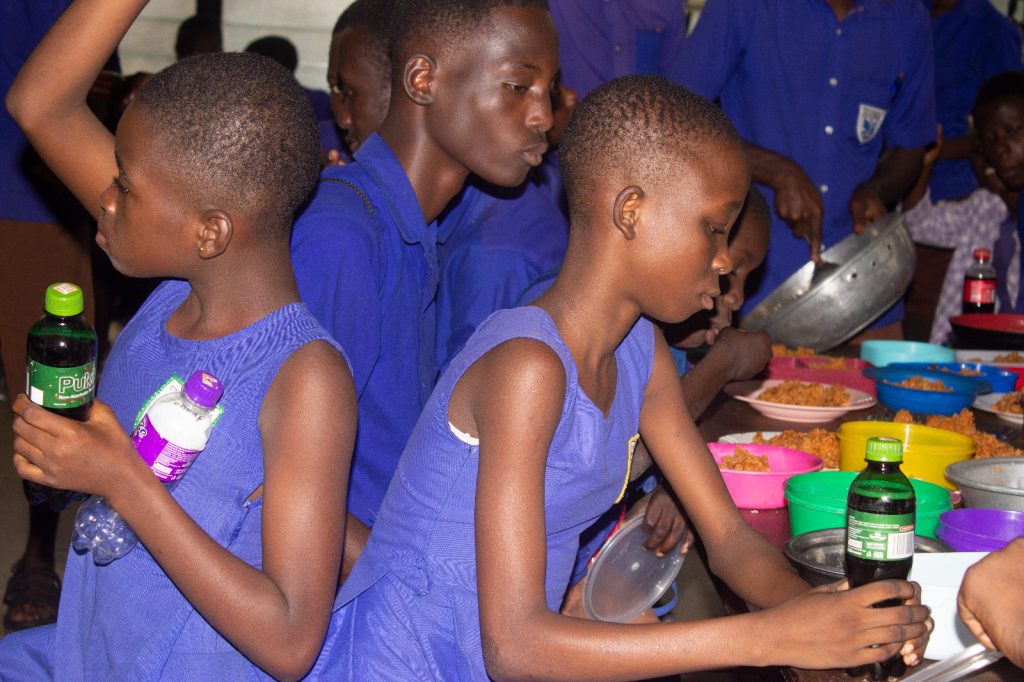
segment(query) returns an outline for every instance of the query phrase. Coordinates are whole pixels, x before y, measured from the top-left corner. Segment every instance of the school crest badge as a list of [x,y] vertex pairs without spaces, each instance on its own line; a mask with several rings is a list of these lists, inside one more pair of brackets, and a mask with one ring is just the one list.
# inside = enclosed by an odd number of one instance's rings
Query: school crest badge
[[866,144],[876,137],[881,128],[887,113],[884,109],[861,103],[859,107],[856,131],[858,140],[862,144]]

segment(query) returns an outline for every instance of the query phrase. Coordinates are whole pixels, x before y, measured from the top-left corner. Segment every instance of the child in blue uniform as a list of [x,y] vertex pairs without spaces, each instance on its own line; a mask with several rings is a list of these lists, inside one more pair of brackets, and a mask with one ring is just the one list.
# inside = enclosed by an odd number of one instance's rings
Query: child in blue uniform
[[[488,678],[637,679],[724,666],[790,664],[806,667],[840,667],[880,660],[901,650],[912,663],[920,656],[929,618],[915,587],[904,581],[884,581],[849,591],[839,583],[812,591],[781,555],[744,523],[687,411],[668,347],[648,318],[677,322],[714,303],[720,276],[731,269],[725,240],[748,191],[749,175],[738,135],[718,108],[662,78],[633,75],[599,87],[580,104],[563,139],[560,153],[572,219],[569,249],[558,280],[532,306],[496,312],[477,331],[441,378],[404,452],[368,544],[338,599],[345,605],[335,616],[317,670],[370,679],[484,679]],[[714,621],[630,626],[580,620],[558,614],[577,551],[579,534],[620,496],[628,480],[633,449],[641,433],[705,543],[713,569],[739,595],[766,610]],[[912,601],[910,606],[874,610],[869,605],[889,597]]]
[[436,300],[439,277],[437,218],[471,173],[500,186],[518,186],[546,151],[545,133],[552,125],[550,94],[558,66],[555,30],[542,0],[405,0],[394,4],[390,48],[393,76],[390,105],[378,131],[360,142],[353,165],[325,169],[313,200],[296,222],[291,248],[300,296],[351,357],[359,404],[359,423],[349,494],[350,529],[345,555],[354,556],[372,525],[402,450],[436,380]]
[[[341,562],[346,483],[356,416],[353,382],[343,354],[299,300],[287,250],[291,219],[312,188],[318,171],[318,141],[310,105],[293,76],[269,59],[251,54],[204,55],[183,60],[152,78],[127,110],[114,137],[90,113],[84,100],[90,84],[145,3],[140,0],[80,0],[68,9],[26,64],[8,95],[7,105],[43,158],[99,221],[98,243],[124,275],[167,278],[122,332],[110,354],[90,420],[79,423],[51,413],[20,396],[15,403],[15,466],[22,477],[39,483],[104,496],[137,533],[142,544],[112,564],[98,568],[88,554],[69,556],[57,623],[0,639],[0,670],[5,679],[215,679],[300,678],[313,665],[327,629]],[[174,373],[183,377],[200,368],[222,379],[224,414],[189,472],[171,495],[136,453],[128,436],[138,409]],[[66,60],[66,44],[78,45],[75,60]],[[67,140],[75,140],[75,154],[67,154]]]

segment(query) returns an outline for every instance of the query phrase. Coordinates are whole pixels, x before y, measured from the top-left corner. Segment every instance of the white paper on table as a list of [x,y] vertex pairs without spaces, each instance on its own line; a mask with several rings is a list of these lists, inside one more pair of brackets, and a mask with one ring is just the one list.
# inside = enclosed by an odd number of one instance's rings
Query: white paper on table
[[922,590],[922,602],[931,608],[935,626],[925,652],[925,659],[943,660],[978,642],[959,617],[957,607],[957,595],[966,570],[972,565],[987,556],[988,552],[949,552],[945,553],[916,553],[908,579],[920,583]]

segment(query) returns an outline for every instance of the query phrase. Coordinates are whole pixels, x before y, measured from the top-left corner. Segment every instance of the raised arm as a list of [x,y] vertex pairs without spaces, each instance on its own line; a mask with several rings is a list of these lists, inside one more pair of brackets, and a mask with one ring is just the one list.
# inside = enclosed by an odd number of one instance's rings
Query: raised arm
[[745,141],[744,147],[749,160],[752,179],[773,189],[774,195],[775,212],[790,228],[794,236],[808,240],[811,259],[818,261],[821,250],[824,207],[820,191],[810,180],[805,172],[795,161],[773,151]]
[[145,0],[77,0],[61,17],[25,63],[6,97],[6,106],[42,159],[95,218],[99,212],[99,196],[116,172],[113,137],[87,106],[86,97],[96,78],[126,32],[146,4]]
[[89,422],[76,422],[53,414],[19,396],[15,406],[15,467],[24,479],[104,496],[129,524],[166,574],[201,616],[252,661],[275,678],[296,679],[304,675],[316,659],[325,635],[340,572],[348,474],[356,423],[356,403],[351,377],[340,354],[324,342],[314,342],[299,349],[285,362],[264,399],[259,426],[264,448],[264,474],[262,514],[262,571],[250,565],[213,540],[172,497],[137,454],[110,408],[97,400]]

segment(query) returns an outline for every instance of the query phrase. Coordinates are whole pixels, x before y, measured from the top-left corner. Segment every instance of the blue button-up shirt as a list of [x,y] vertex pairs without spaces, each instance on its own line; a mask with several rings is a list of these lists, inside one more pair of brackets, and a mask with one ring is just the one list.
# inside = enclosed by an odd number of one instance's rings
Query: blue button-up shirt
[[[929,18],[920,0],[860,0],[841,23],[825,0],[708,0],[699,20],[671,74],[674,79],[711,99],[717,98],[745,140],[795,160],[822,193],[825,211],[823,230],[824,246],[830,246],[851,233],[852,221],[847,204],[854,189],[872,176],[884,146],[920,147],[935,139],[934,69]],[[808,249],[773,212],[770,246],[759,286],[748,295],[742,312],[747,312],[808,260]],[[760,187],[772,207],[774,196],[770,188]]]
[[682,0],[549,0],[549,10],[558,31],[562,81],[576,91],[581,98],[598,85],[619,76],[641,73],[664,74],[680,49],[686,33],[686,20]]
[[[935,57],[935,87],[938,118],[946,138],[965,137],[969,131],[968,118],[979,88],[985,80],[1004,71],[1022,69],[1020,30],[987,0],[960,0],[954,7],[932,20]],[[969,160],[947,160],[936,163],[930,182],[932,198],[937,201],[964,197],[978,186]],[[925,2],[929,10],[932,3]]]
[[438,282],[437,223],[427,224],[412,187],[397,158],[383,140],[374,134],[359,148],[354,165],[326,168],[310,205],[296,221],[291,244],[292,261],[301,298],[343,348],[351,361],[358,399],[359,423],[349,487],[348,510],[361,520],[371,526],[400,455],[436,379],[435,345],[436,295]]
[[441,248],[441,279],[438,296],[437,358],[442,370],[462,347],[480,323],[496,310],[514,307],[527,287],[539,277],[558,268],[564,257],[568,241],[568,220],[552,200],[544,186],[531,178],[520,187],[512,189],[493,187],[474,179],[465,187],[456,204],[440,221],[443,244]]

